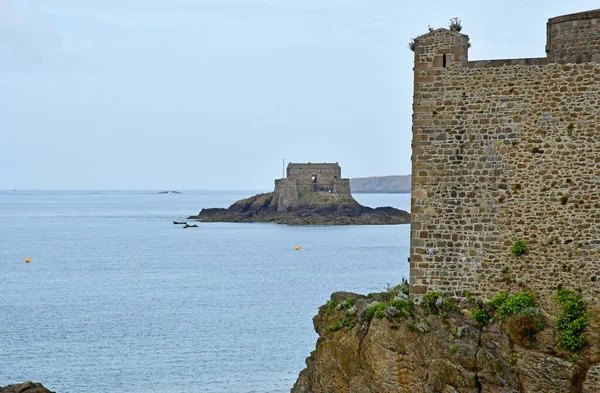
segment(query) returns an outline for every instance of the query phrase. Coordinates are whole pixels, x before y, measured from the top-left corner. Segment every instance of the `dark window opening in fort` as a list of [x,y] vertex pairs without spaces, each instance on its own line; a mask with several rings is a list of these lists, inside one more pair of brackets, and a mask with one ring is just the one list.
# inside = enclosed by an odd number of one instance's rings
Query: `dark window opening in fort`
[[317,183],[317,175],[312,175],[311,180],[312,178],[312,183]]
[[447,58],[446,54],[443,54],[443,67],[445,68],[447,64]]
[[313,186],[313,190],[314,192],[318,191],[317,176],[315,173],[311,178],[312,180]]

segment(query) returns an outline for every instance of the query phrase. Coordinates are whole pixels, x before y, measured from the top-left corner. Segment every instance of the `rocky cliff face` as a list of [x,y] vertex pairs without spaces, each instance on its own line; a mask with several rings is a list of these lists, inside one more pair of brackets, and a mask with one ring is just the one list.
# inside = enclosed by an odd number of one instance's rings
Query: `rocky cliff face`
[[[307,367],[301,373],[291,393],[355,392],[368,393],[394,392],[403,393],[478,393],[485,392],[504,393],[563,392],[567,393],[600,392],[597,367],[592,366],[600,360],[598,349],[600,320],[595,317],[586,331],[586,337],[589,345],[575,360],[555,346],[555,331],[548,315],[544,316],[544,329],[538,333],[530,349],[515,343],[505,331],[506,327],[497,322],[481,329],[467,313],[454,309],[443,315],[428,315],[419,307],[404,301],[397,302],[396,307],[391,306],[389,293],[364,296],[348,293],[335,293],[328,304],[321,307],[313,322],[319,336],[315,350],[306,361]],[[375,313],[367,311],[374,301],[380,301],[382,305]]]
[[384,224],[405,224],[410,222],[410,213],[390,207],[382,207],[374,209],[360,205],[351,196],[343,195],[336,195],[326,192],[316,192],[301,196],[296,207],[283,211],[278,211],[278,195],[274,193],[259,194],[236,202],[227,209],[218,208],[204,209],[196,216],[191,216],[187,218],[208,222],[268,222],[293,225],[336,225],[359,224],[371,225]]
[[0,393],[55,393],[45,388],[42,384],[38,383],[34,383],[28,380],[27,382],[20,384],[9,385],[4,387],[0,387]]

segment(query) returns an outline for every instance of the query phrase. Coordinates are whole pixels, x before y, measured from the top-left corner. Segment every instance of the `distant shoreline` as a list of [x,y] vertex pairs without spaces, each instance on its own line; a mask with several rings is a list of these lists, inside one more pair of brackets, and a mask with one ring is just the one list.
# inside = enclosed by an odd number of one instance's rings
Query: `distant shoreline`
[[355,194],[409,194],[412,192],[410,191],[358,191],[352,190],[352,193]]
[[397,193],[405,194],[411,192],[411,175],[391,175],[389,176],[379,176],[356,178],[351,178],[350,183],[351,193],[382,193],[399,194]]

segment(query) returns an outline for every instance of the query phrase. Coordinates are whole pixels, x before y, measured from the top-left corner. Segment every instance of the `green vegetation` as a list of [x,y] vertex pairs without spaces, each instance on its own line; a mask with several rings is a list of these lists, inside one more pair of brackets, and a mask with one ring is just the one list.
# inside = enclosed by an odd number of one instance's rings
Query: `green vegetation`
[[411,300],[393,299],[390,303],[390,305],[398,310],[401,316],[406,317],[409,315],[414,317],[414,304]]
[[527,253],[528,251],[528,245],[526,242],[519,238],[518,237],[510,251],[513,256],[518,257],[523,255]]
[[374,317],[380,319],[385,317],[389,320],[392,321],[400,317],[414,316],[414,303],[408,297],[409,284],[404,278],[401,284],[392,287],[390,284],[387,284],[386,292],[379,299],[383,301],[377,301],[373,303],[367,308],[365,318],[370,323]]
[[498,320],[505,321],[504,326],[508,334],[514,342],[529,348],[533,347],[535,340],[535,335],[544,328],[543,318],[536,302],[534,295],[529,292],[520,292],[510,295],[503,293],[497,295],[488,304],[496,310],[495,316]]
[[493,307],[494,309],[498,309],[508,298],[508,295],[505,293],[501,293],[497,295],[489,302],[489,305]]
[[560,202],[562,205],[566,205],[570,197],[570,195],[569,194],[565,194],[560,197]]
[[370,323],[374,316],[375,317],[379,319],[384,318],[385,314],[386,303],[376,302],[367,308],[366,316],[366,320]]
[[453,17],[455,18],[451,18],[449,24],[449,29],[452,31],[456,32],[460,32],[462,29],[461,21],[457,18],[459,17]]
[[[470,305],[475,306],[471,311],[471,315],[479,327],[487,326],[492,320],[492,315],[489,311],[491,307],[495,312],[494,317],[502,322],[502,326],[514,342],[531,349],[534,345],[536,334],[544,329],[544,319],[538,306],[533,293],[529,292],[520,292],[509,295],[505,293],[498,294],[485,306],[473,298],[472,294],[467,291],[463,294]],[[580,294],[574,291],[563,290],[560,286],[554,299],[560,304],[561,312],[554,326],[558,329],[557,342],[558,346],[571,352],[570,362],[577,362],[577,354],[586,344],[582,331],[590,324],[590,313]],[[438,292],[430,292],[423,296],[422,306],[427,313],[436,314],[441,312],[444,308],[443,296]],[[516,358],[511,357],[510,364],[516,364]]]
[[411,38],[408,44],[409,49],[414,52],[415,50],[415,44],[416,46],[414,38]]
[[457,307],[447,298],[439,291],[431,291],[422,296],[421,302],[421,306],[427,314],[440,315],[443,319],[447,318],[449,313],[453,311],[459,311],[458,307]]
[[466,290],[464,293],[464,296],[466,300],[469,304],[473,305],[476,303],[476,299],[475,299],[470,291]]
[[333,311],[335,310],[338,305],[338,302],[334,300],[330,300],[328,303],[328,306],[327,315],[332,315]]
[[347,318],[341,321],[336,324],[329,327],[328,330],[333,332],[336,331],[337,331],[345,327],[347,327],[350,329],[354,328],[355,324],[351,323],[349,319]]
[[490,305],[496,309],[496,319],[502,320],[509,316],[517,314],[522,310],[526,308],[536,308],[537,306],[534,295],[529,292],[519,292],[509,296],[509,295],[502,293],[496,296],[490,301]]
[[476,306],[478,307],[471,311],[471,314],[473,318],[476,322],[478,326],[483,327],[488,325],[490,321],[491,318],[488,312],[483,308],[479,306]]
[[450,354],[455,354],[458,350],[456,346],[455,345],[451,345],[448,350]]
[[334,311],[340,311],[345,308],[344,319],[333,325],[328,327],[328,331],[336,331],[346,327],[350,329],[354,328],[355,324],[353,320],[356,314],[355,299],[353,298],[348,298],[340,303],[334,300],[329,301],[327,305],[327,310],[326,314],[330,316],[334,315]]
[[589,324],[590,314],[586,309],[586,304],[582,299],[580,294],[573,291],[559,289],[556,294],[555,299],[561,306],[561,313],[556,322],[556,327],[559,331],[557,338],[557,344],[561,347],[575,353],[579,351],[585,346],[586,342],[581,333]]

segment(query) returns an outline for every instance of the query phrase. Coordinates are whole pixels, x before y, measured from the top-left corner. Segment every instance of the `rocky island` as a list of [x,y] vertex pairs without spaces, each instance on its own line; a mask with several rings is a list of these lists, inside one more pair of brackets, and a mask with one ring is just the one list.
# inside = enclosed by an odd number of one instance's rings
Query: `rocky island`
[[290,163],[287,168],[287,178],[276,179],[274,192],[256,195],[236,202],[228,208],[215,208],[203,209],[198,215],[187,218],[207,222],[268,222],[292,225],[339,225],[360,224],[364,225],[393,224],[406,224],[410,222],[410,213],[390,207],[369,208],[361,205],[351,196],[349,180],[341,178],[341,169],[338,164],[324,163],[320,164],[308,163],[302,164]]

